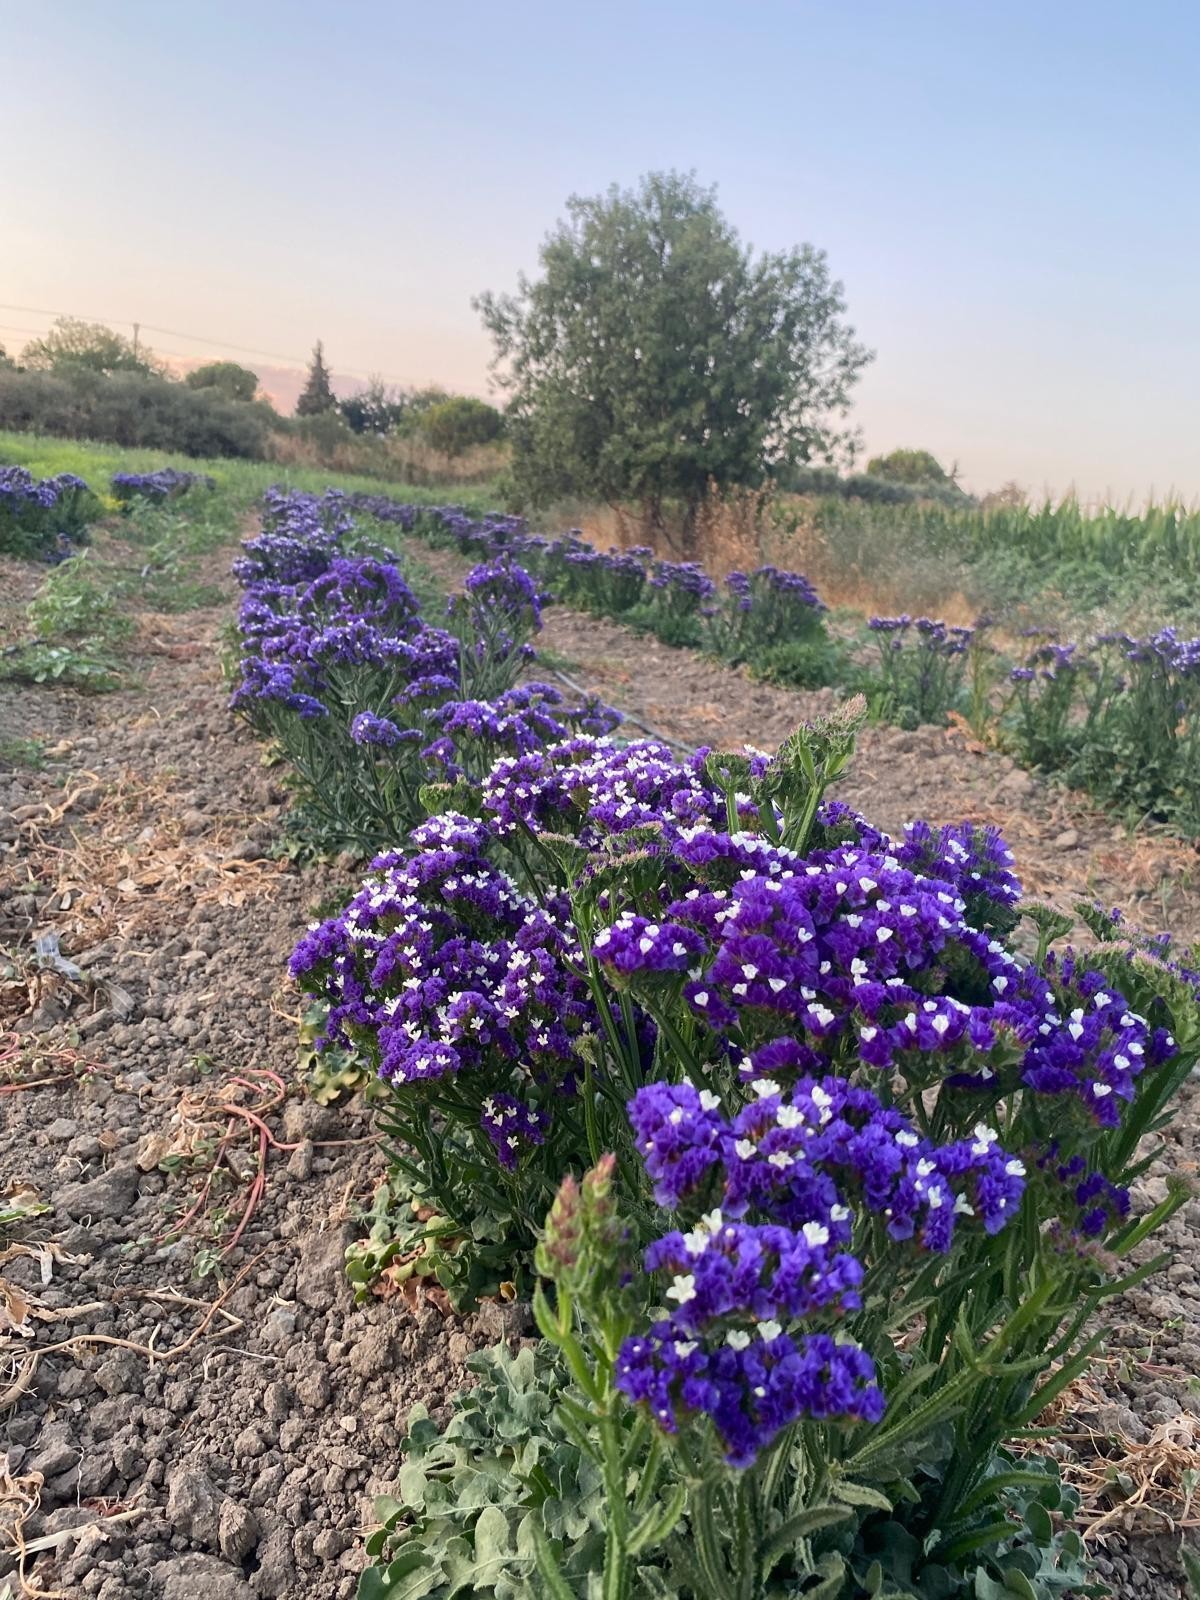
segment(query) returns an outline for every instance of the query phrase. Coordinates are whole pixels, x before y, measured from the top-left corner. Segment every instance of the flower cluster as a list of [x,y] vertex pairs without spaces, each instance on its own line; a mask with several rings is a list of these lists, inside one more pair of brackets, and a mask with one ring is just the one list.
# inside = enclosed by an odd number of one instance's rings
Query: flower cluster
[[168,467],[145,473],[123,472],[112,475],[111,487],[114,497],[125,507],[139,499],[159,503],[176,499],[190,491],[201,488],[211,490],[215,488],[215,481],[211,476],[175,468]]
[[384,1080],[411,1093],[454,1082],[478,1104],[478,1124],[505,1167],[513,1167],[522,1148],[542,1144],[558,1100],[573,1093],[577,1071],[575,1040],[595,1024],[586,984],[575,974],[581,956],[561,897],[538,905],[486,858],[487,829],[462,815],[447,813],[413,830],[413,851],[379,856],[361,889],[341,914],[311,927],[292,956],[291,975],[322,995],[329,1005],[324,1042],[354,1043],[367,1050]]
[[22,466],[0,467],[0,552],[26,556],[36,555],[54,561],[69,555],[71,541],[79,539],[99,506],[84,480],[70,473],[39,480]]
[[647,1333],[624,1342],[616,1366],[616,1385],[632,1402],[644,1404],[660,1429],[676,1434],[683,1419],[695,1414],[710,1416],[732,1466],[747,1468],[787,1426],[803,1418],[823,1422],[879,1422],[886,1407],[873,1360],[859,1345],[820,1333],[792,1339],[776,1323],[765,1323],[754,1333],[732,1329],[721,1344],[681,1337],[670,1318],[655,1324]]
[[380,845],[394,838],[421,815],[417,792],[429,776],[481,776],[500,752],[523,754],[581,728],[608,733],[618,721],[615,711],[591,702],[569,707],[557,689],[544,684],[513,685],[532,652],[527,636],[540,625],[540,597],[530,576],[506,558],[489,561],[467,574],[463,594],[449,602],[446,629],[427,623],[391,552],[377,548],[362,554],[355,547],[356,530],[344,497],[332,491],[321,497],[274,490],[265,499],[263,532],[247,542],[234,570],[245,590],[239,617],[243,656],[231,703],[258,729],[283,745],[296,769],[306,805],[349,842]]

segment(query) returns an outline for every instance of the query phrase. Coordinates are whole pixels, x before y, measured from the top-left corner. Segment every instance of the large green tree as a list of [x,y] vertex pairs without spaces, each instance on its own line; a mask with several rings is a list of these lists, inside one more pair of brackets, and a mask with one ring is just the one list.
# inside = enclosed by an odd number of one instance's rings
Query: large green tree
[[890,481],[914,486],[923,484],[950,485],[954,483],[957,475],[957,465],[948,472],[931,452],[921,449],[908,449],[901,448],[869,460],[866,469],[868,474]]
[[190,389],[214,389],[229,399],[251,401],[255,398],[258,387],[258,374],[231,360],[219,360],[203,364],[187,374],[184,381]]
[[715,194],[687,174],[657,173],[644,177],[635,189],[569,199],[566,216],[541,246],[539,276],[521,277],[516,295],[484,294],[474,302],[496,346],[495,374],[506,392],[517,487],[532,501],[576,493],[612,502],[640,502],[651,525],[661,527],[666,503],[682,503],[688,530],[711,479],[722,485],[756,484],[781,465],[852,455],[853,437],[845,428],[850,391],[870,355],[843,319],[842,285],[831,278],[824,253],[809,246],[757,255],[743,244],[718,207]]
[[333,411],[337,408],[337,401],[332,388],[329,372],[324,360],[322,341],[318,340],[314,348],[307,375],[305,386],[296,403],[296,416],[311,416]]
[[163,363],[143,346],[139,346],[107,326],[71,317],[59,317],[45,336],[27,344],[22,353],[22,364],[32,370],[82,369],[107,374],[122,372],[163,375]]

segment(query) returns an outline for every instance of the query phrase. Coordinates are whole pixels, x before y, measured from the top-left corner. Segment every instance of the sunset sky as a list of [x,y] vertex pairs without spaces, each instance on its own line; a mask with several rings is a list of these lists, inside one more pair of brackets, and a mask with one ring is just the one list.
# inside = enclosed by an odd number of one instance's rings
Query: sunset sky
[[250,367],[302,361],[319,335],[334,371],[487,392],[488,343],[469,302],[477,291],[513,287],[571,192],[592,193],[655,168],[696,169],[747,241],[768,249],[808,241],[827,250],[859,334],[878,354],[856,393],[855,415],[870,453],[902,445],[930,448],[979,490],[1013,477],[1028,488],[1141,499],[1153,490],[1200,498],[1200,399],[1199,10],[1183,2],[935,3],[728,4],[715,0],[434,6],[364,0],[211,0],[183,7],[132,0],[0,0],[5,62],[0,114],[0,342],[15,352],[58,312],[167,330],[143,334],[163,354],[243,358]]

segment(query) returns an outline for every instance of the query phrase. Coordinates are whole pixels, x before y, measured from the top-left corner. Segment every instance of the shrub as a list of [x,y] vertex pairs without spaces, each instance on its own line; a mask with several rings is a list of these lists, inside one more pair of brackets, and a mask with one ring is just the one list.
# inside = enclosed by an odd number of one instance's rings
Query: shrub
[[88,438],[130,447],[156,448],[198,457],[262,457],[273,412],[267,406],[228,400],[214,389],[193,389],[162,377],[122,371],[107,375],[84,369],[62,367],[46,372],[0,371],[0,427],[70,438]]
[[1125,634],[1100,636],[1089,644],[1043,642],[1032,651],[1025,664],[1012,670],[1009,722],[1017,749],[1026,763],[1062,773],[1071,781],[1109,801],[1195,832],[1200,820],[1200,640],[1182,640],[1171,627],[1140,640]]
[[970,648],[979,629],[951,626],[941,621],[904,615],[896,617],[871,617],[868,626],[879,644],[878,715],[907,729],[927,723],[944,723],[948,714],[962,706]]
[[452,457],[459,456],[473,446],[491,443],[502,434],[504,418],[496,408],[476,398],[468,396],[453,396],[433,405],[419,417],[420,430],[434,448]]
[[203,364],[187,374],[183,380],[187,387],[195,390],[214,389],[230,400],[248,402],[255,400],[258,388],[258,374],[228,359]]

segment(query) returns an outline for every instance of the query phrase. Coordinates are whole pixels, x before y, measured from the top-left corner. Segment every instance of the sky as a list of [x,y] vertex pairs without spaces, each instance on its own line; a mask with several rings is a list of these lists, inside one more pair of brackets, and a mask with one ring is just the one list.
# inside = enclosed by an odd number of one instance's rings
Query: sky
[[475,293],[514,288],[572,193],[592,194],[655,169],[696,170],[748,244],[771,251],[808,241],[826,251],[858,334],[877,354],[855,392],[854,416],[869,455],[899,446],[929,448],[977,491],[1014,479],[1029,490],[1138,501],[1153,493],[1200,498],[1200,97],[1200,6],[1168,0],[907,0],[739,3],[723,0],[425,5],[401,0],[205,0],[204,5],[118,0],[0,0],[5,65],[0,120],[0,340],[13,352],[61,312],[146,329],[142,337],[163,354],[301,364],[318,336],[335,372],[489,393],[489,343],[470,304]]

